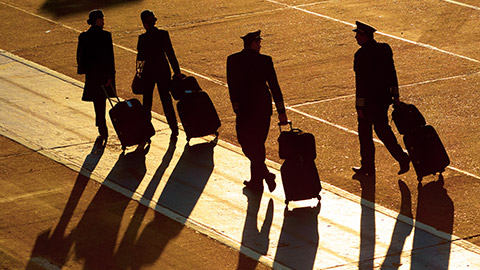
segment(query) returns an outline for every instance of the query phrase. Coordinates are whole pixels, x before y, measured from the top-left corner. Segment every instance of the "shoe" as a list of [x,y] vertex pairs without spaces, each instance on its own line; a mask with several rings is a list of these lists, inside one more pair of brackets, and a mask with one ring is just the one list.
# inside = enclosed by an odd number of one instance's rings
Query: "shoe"
[[407,156],[404,161],[400,162],[400,169],[398,173],[398,175],[404,174],[404,173],[408,172],[410,168],[409,163],[410,165],[410,158]]
[[252,191],[257,192],[263,192],[263,183],[260,181],[255,181],[249,180],[251,181],[245,181],[242,183],[246,186],[245,187]]
[[374,170],[369,170],[363,167],[353,167],[352,169],[356,174],[365,175],[373,175],[375,174],[375,170],[373,169]]
[[268,173],[265,179],[266,182],[269,190],[271,192],[275,191],[276,185],[275,181],[276,175],[272,173]]

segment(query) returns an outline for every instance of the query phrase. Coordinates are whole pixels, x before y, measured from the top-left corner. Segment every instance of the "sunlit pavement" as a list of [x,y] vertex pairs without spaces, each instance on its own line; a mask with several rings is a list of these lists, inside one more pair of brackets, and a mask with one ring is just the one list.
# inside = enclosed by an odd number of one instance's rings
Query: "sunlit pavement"
[[[90,175],[95,180],[130,198],[239,250],[245,254],[275,268],[311,269],[316,268],[354,269],[358,267],[382,267],[396,269],[418,268],[445,269],[480,269],[480,249],[470,243],[410,219],[407,213],[400,214],[371,203],[335,187],[323,183],[321,203],[316,207],[299,207],[290,212],[285,209],[283,188],[279,171],[280,164],[269,162],[270,169],[277,175],[277,189],[270,194],[266,187],[263,196],[243,190],[243,181],[249,177],[249,163],[238,148],[222,141],[220,136],[218,140],[211,137],[194,139],[188,144],[182,131],[177,142],[170,141],[170,131],[162,116],[155,115],[153,123],[157,131],[148,150],[129,148],[124,154],[111,124],[108,143],[104,151],[94,145],[96,134],[92,104],[80,101],[82,83],[2,50],[0,58],[0,85],[1,89],[0,124],[1,134],[18,142],[77,171]],[[367,192],[370,179],[362,179],[362,188]]]

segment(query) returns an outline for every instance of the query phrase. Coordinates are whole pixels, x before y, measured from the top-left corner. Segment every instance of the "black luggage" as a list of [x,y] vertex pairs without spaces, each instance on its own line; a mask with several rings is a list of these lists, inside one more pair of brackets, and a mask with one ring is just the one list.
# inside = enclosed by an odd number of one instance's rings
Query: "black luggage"
[[135,145],[147,142],[149,143],[151,137],[155,134],[155,130],[152,124],[148,113],[138,99],[131,99],[122,101],[116,96],[118,102],[114,105],[109,97],[108,99],[112,107],[109,111],[109,113],[112,123],[124,150],[129,146]]
[[300,156],[285,159],[281,167],[281,175],[286,199],[285,200],[287,207],[290,201],[298,201],[316,198],[320,201],[321,184],[316,165],[313,159],[306,160],[301,158]]
[[186,134],[187,140],[188,141],[192,138],[197,137],[201,137],[214,134],[218,137],[218,129],[221,125],[217,112],[211,100],[206,92],[202,91],[196,91],[189,93],[184,93],[177,104],[178,113]]
[[[279,155],[281,159],[287,159],[292,157],[299,156],[306,160],[314,160],[316,157],[316,148],[314,135],[310,133],[306,133],[301,130],[297,128],[293,128],[291,123],[289,120],[290,130],[286,131],[281,131],[280,135],[278,139],[279,147]],[[281,130],[281,126],[279,122],[280,131]]]
[[172,96],[175,100],[179,100],[184,96],[193,92],[197,92],[202,91],[202,90],[194,76],[185,76],[187,77],[179,78],[175,77],[172,79],[171,92]]
[[426,125],[415,129],[405,134],[403,139],[411,160],[416,172],[419,181],[421,181],[423,177],[431,174],[442,173],[450,163],[448,155],[437,133],[433,127],[429,125]]
[[395,124],[399,133],[403,135],[416,128],[421,127],[426,125],[425,119],[416,106],[412,104],[408,104],[401,102],[397,107],[396,105],[392,113],[392,117]]

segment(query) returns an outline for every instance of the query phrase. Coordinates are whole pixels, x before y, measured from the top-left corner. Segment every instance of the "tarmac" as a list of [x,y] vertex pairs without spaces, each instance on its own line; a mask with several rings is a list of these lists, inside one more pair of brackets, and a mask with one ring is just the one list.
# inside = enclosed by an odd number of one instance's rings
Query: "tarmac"
[[187,144],[184,132],[180,132],[177,142],[171,141],[169,128],[163,116],[154,113],[153,125],[157,131],[148,149],[132,147],[123,152],[109,120],[110,137],[104,149],[95,144],[97,131],[94,124],[93,106],[89,103],[81,101],[83,83],[0,49],[0,101],[0,134],[9,138],[98,182],[105,186],[201,233],[209,236],[274,269],[356,269],[365,267],[387,269],[480,269],[480,248],[458,237],[443,232],[410,218],[408,214],[395,212],[331,185],[322,182],[321,202],[314,200],[296,204],[287,210],[280,173],[280,164],[268,160],[269,169],[276,174],[277,189],[271,194],[265,186],[263,195],[256,195],[243,189],[243,181],[249,177],[249,162],[238,147],[225,142],[219,137],[194,138]]

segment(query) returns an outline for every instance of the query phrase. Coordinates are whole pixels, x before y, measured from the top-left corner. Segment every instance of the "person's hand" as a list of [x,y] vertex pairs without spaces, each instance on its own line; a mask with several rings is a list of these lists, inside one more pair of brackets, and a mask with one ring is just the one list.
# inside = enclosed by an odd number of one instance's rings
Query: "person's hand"
[[181,73],[176,73],[175,75],[174,73],[174,78],[178,79],[182,79],[186,77],[187,76]]
[[278,117],[280,125],[287,125],[288,123],[288,118],[286,114],[287,113],[281,113],[277,115],[279,116]]

